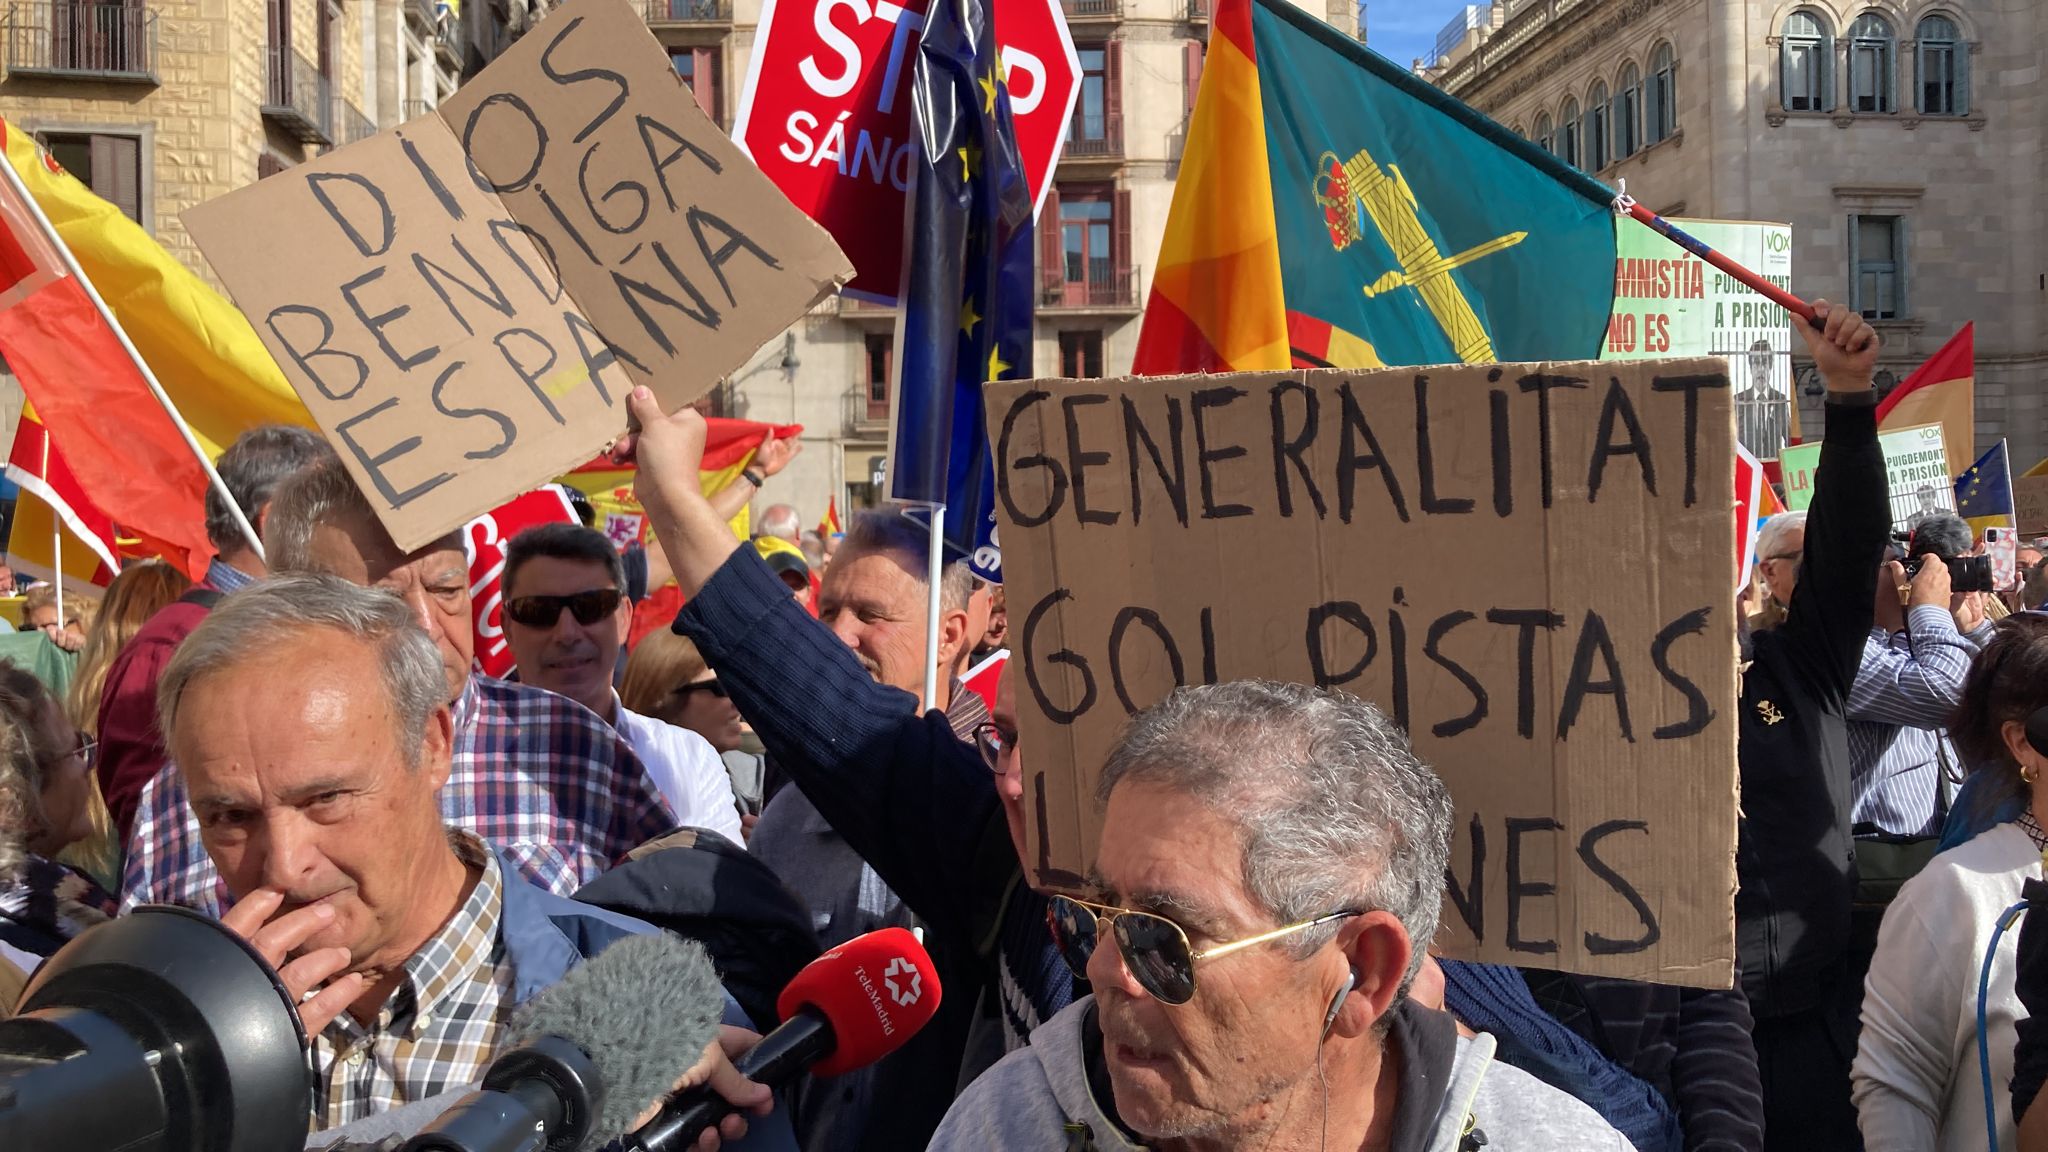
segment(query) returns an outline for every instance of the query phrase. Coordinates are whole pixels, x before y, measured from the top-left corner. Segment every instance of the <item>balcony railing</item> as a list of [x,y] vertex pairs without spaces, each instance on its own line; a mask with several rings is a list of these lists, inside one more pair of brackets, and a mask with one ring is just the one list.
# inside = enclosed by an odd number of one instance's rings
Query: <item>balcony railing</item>
[[1068,279],[1065,266],[1056,265],[1041,269],[1041,288],[1040,307],[1049,310],[1135,311],[1140,303],[1137,290],[1140,279],[1137,267],[1090,267],[1081,279]]
[[733,20],[732,0],[644,0],[645,19],[651,24],[727,24]]
[[869,383],[863,378],[855,381],[849,388],[844,398],[844,422],[846,435],[858,437],[871,436],[886,432],[889,420],[889,404],[886,397],[878,403],[873,400]]
[[1065,14],[1070,20],[1115,20],[1121,15],[1122,0],[1060,0]]
[[435,0],[406,0],[406,14],[408,19],[427,32],[437,31],[440,25],[440,15]]
[[1077,113],[1072,120],[1063,156],[1067,160],[1094,160],[1120,158],[1124,152],[1121,114],[1117,113],[1104,113],[1089,115]]
[[1196,24],[1208,24],[1212,17],[1213,0],[1184,0],[1185,6],[1185,18],[1188,22]]
[[335,145],[345,145],[374,136],[378,130],[377,125],[352,103],[337,97],[334,101],[333,115],[330,121],[336,134]]
[[118,4],[70,3],[60,1],[52,3],[10,3],[4,21],[5,57],[11,75],[94,79],[156,83],[157,12],[147,7]]
[[414,98],[401,101],[401,114],[404,121],[410,121],[426,115],[433,111],[436,106],[427,100],[420,98]]
[[272,45],[267,52],[265,94],[261,114],[300,141],[324,145],[334,141],[332,82],[309,61],[297,53]]

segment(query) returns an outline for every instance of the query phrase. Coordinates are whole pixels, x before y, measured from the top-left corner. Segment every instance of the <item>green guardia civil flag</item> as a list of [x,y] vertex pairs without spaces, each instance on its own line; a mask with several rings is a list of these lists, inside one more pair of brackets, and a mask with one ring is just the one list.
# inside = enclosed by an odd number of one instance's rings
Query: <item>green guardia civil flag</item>
[[1597,358],[1612,305],[1616,249],[1612,191],[1284,0],[1220,0],[1136,356],[1140,373]]

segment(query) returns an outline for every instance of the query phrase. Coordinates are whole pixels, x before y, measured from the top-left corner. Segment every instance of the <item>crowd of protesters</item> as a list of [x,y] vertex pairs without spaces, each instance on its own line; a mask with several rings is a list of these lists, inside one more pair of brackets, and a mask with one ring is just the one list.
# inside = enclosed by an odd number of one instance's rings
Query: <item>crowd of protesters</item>
[[[798,448],[772,439],[728,490],[701,490],[702,417],[631,395],[636,430],[615,451],[635,463],[650,539],[622,550],[587,522],[532,528],[510,541],[500,589],[513,677],[479,675],[471,582],[460,538],[397,547],[329,445],[301,428],[256,428],[223,454],[205,526],[219,554],[196,585],[162,562],[128,564],[94,604],[30,587],[22,621],[77,658],[65,690],[0,663],[0,1008],[10,1007],[37,966],[81,933],[141,903],[178,903],[217,916],[276,968],[306,1027],[312,1137],[478,1082],[518,1008],[620,938],[669,929],[704,940],[725,980],[725,1033],[682,1078],[707,1080],[742,1111],[715,1134],[730,1147],[787,1149],[1634,1149],[1638,1152],[2025,1147],[2048,1038],[2030,1032],[2020,935],[2000,928],[2048,852],[2048,804],[2033,792],[2048,756],[2048,592],[2040,547],[2022,547],[2015,589],[1958,591],[1951,563],[1983,552],[1967,522],[1936,514],[1895,535],[1874,418],[1875,332],[1854,314],[1821,306],[1818,327],[1795,320],[1829,392],[1813,506],[1763,525],[1752,593],[1741,603],[1735,986],[1698,990],[1433,957],[1454,811],[1445,787],[1384,712],[1346,693],[1257,680],[1187,688],[1136,714],[1100,770],[1101,837],[1083,894],[1031,886],[1015,675],[979,691],[964,678],[1007,639],[1003,593],[954,561],[932,581],[926,527],[889,507],[854,514],[842,534],[806,530],[793,506],[764,507],[743,541],[730,520]],[[728,1064],[774,1017],[776,988],[820,952],[888,925],[918,932],[947,991],[937,1018],[877,1066],[771,1093]],[[260,554],[238,531],[230,496],[262,534]]]

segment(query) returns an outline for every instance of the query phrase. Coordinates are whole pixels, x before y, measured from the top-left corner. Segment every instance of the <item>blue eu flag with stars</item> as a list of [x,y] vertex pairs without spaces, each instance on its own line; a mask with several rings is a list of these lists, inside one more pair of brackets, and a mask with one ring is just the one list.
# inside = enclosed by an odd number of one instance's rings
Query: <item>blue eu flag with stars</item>
[[1984,527],[2007,527],[2015,515],[2014,497],[2012,492],[2006,441],[2001,439],[1956,480],[1956,506],[1959,515],[1970,522],[1981,538]]
[[913,87],[913,135],[916,172],[910,204],[898,355],[899,379],[889,467],[891,499],[946,506],[945,544],[950,558],[967,558],[978,576],[1000,579],[1000,554],[994,526],[994,473],[983,422],[982,382],[1032,376],[1032,200],[1015,140],[1009,100],[994,45],[990,0],[934,0],[922,31]]

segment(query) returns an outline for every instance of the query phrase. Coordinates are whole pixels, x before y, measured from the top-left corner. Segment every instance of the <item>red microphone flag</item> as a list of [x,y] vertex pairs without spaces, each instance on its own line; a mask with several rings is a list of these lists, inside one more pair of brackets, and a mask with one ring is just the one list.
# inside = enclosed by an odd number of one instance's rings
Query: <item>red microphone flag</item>
[[786,1020],[806,1006],[823,1015],[833,1028],[834,1051],[810,1069],[814,1077],[832,1077],[870,1065],[893,1052],[930,1021],[941,1003],[941,986],[930,957],[911,931],[893,926],[860,936],[812,961],[782,990],[776,1011]]

